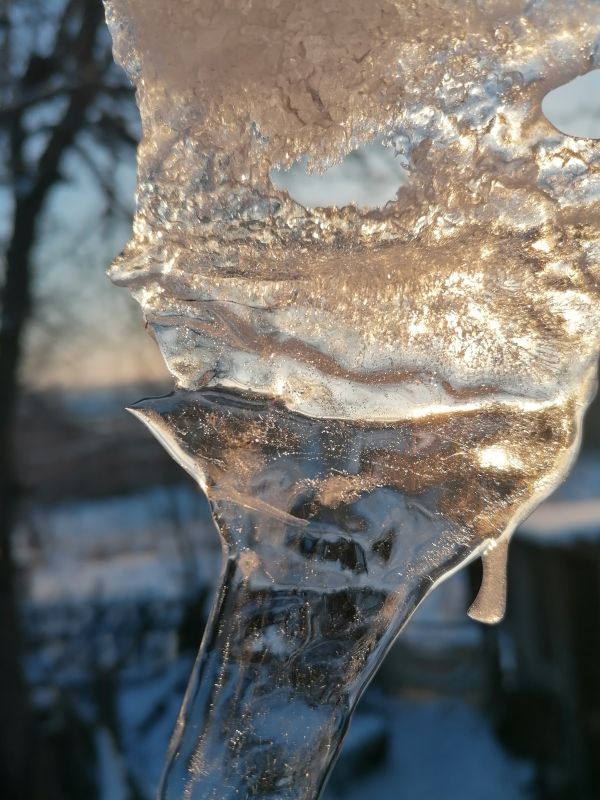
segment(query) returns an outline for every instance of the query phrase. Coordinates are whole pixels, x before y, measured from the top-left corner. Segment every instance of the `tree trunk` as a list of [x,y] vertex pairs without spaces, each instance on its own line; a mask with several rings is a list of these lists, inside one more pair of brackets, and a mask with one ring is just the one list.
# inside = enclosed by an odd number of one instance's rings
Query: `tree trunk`
[[[14,447],[13,434],[19,387],[19,373],[25,328],[30,314],[32,285],[32,255],[40,218],[50,191],[60,180],[60,165],[63,155],[72,145],[85,120],[86,113],[94,94],[88,83],[84,88],[73,93],[66,111],[57,125],[39,162],[34,180],[29,182],[23,172],[22,152],[24,139],[20,112],[10,122],[11,167],[15,186],[13,229],[6,255],[6,270],[0,294],[0,631],[0,796],[5,800],[32,800],[37,797],[49,797],[46,776],[39,776],[39,750],[22,667],[22,646],[18,613],[11,539],[17,495],[17,486],[14,473]],[[93,47],[103,17],[100,3],[85,3],[75,56],[80,56],[82,75],[95,71]]]

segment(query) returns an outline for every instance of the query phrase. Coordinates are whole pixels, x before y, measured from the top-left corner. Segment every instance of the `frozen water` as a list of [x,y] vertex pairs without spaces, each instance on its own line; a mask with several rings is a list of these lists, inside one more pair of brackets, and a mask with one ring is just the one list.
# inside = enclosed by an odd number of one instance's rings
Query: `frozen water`
[[[503,614],[507,542],[515,527],[564,477],[578,449],[582,415],[595,389],[600,327],[599,143],[559,132],[541,112],[547,92],[598,65],[600,6],[589,0],[482,0],[465,8],[449,1],[406,3],[395,0],[316,0],[249,3],[244,0],[109,0],[107,7],[117,56],[137,86],[144,136],[138,152],[138,201],[133,238],[112,268],[113,280],[132,289],[177,383],[173,396],[140,403],[134,410],[207,493],[225,550],[221,590],[173,738],[161,798],[315,798],[326,778],[359,696],[404,622],[433,586],[472,557],[484,557],[484,582],[471,614],[491,622]],[[274,179],[296,162],[322,173],[368,142],[382,142],[408,168],[409,181],[384,208],[324,208],[296,202]]]

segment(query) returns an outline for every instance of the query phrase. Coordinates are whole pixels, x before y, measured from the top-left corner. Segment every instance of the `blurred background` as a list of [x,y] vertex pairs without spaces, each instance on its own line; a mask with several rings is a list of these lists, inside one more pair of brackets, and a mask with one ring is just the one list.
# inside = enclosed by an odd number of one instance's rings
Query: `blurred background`
[[[156,789],[165,750],[201,636],[221,552],[206,503],[193,484],[124,407],[143,396],[168,392],[172,384],[128,294],[110,285],[104,270],[127,240],[131,224],[139,121],[131,86],[113,61],[100,0],[13,0],[0,5],[0,767],[1,800],[151,800]],[[514,540],[510,558],[509,612],[503,625],[485,629],[465,615],[478,583],[477,565],[445,582],[420,609],[395,647],[363,700],[328,789],[328,798],[439,800],[600,798],[600,415],[597,401],[588,414],[581,457],[569,481],[527,521]],[[287,173],[273,173],[273,180],[303,203],[381,205],[391,198],[407,176],[388,150],[376,141],[322,176],[307,176],[300,162]],[[548,97],[543,110],[565,132],[600,138],[600,70]]]

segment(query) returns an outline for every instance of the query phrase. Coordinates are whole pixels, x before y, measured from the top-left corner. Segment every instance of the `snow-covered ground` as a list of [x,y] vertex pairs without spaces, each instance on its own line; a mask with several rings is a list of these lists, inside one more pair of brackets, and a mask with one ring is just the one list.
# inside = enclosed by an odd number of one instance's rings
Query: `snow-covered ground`
[[26,592],[22,610],[30,644],[30,655],[27,661],[28,676],[36,684],[57,683],[61,685],[85,682],[93,666],[104,668],[118,665],[138,675],[152,672],[171,663],[177,648],[177,632],[187,605],[203,593],[209,596],[220,569],[221,546],[205,500],[190,484],[166,488],[154,488],[133,495],[67,503],[29,510],[16,533],[16,551]]
[[577,539],[600,540],[600,457],[584,455],[579,460],[568,478],[549,499],[537,508],[521,527],[519,535],[532,539],[536,539],[540,544],[546,541],[565,544]]
[[[221,551],[217,532],[211,519],[206,501],[192,486],[184,485],[165,488],[157,487],[131,495],[65,503],[31,510],[22,523],[16,535],[17,556],[27,575],[27,596],[31,603],[73,602],[100,597],[116,599],[151,597],[180,598],[194,581],[200,585],[213,582]],[[42,530],[44,535],[33,535]]]
[[533,776],[531,766],[510,758],[501,748],[494,736],[489,723],[475,710],[464,704],[446,700],[414,702],[385,698],[379,705],[388,726],[390,736],[388,753],[383,768],[357,782],[340,796],[340,800],[395,800],[400,797],[412,800],[522,800],[527,797]]

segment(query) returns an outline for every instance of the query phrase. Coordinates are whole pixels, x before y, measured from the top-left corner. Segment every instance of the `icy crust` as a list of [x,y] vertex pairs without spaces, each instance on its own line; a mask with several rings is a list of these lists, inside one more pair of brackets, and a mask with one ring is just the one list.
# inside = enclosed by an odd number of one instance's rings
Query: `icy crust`
[[[111,271],[114,281],[130,287],[143,309],[180,388],[227,387],[280,398],[290,409],[314,416],[390,420],[515,396],[542,403],[570,394],[594,361],[599,339],[600,230],[596,221],[600,196],[600,144],[559,134],[542,115],[541,99],[551,89],[592,68],[599,60],[600,4],[591,0],[475,3],[330,0],[213,1],[108,0],[108,13],[117,55],[136,83],[145,136],[139,150],[138,206],[134,237]],[[409,164],[412,179],[395,200],[380,210],[302,208],[269,182],[269,169],[307,154],[314,169],[321,169],[378,134]]]
[[[132,409],[205,490],[226,553],[220,590],[177,724],[159,796],[163,798],[314,800],[319,796],[358,698],[399,630],[425,595],[451,572],[480,554],[484,562],[482,588],[469,613],[480,621],[495,622],[503,616],[507,541],[517,525],[564,478],[578,449],[582,416],[595,388],[600,315],[599,144],[562,135],[543,118],[540,101],[549,90],[594,67],[600,28],[600,3],[564,0],[468,3],[377,0],[109,0],[108,15],[118,56],[136,84],[145,135],[139,150],[138,207],[132,239],[111,274],[136,295],[178,385],[172,396],[142,402]],[[383,210],[303,208],[270,183],[269,170],[307,156],[314,169],[323,169],[363,142],[382,138],[410,168],[411,180]]]

